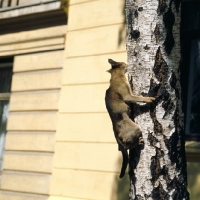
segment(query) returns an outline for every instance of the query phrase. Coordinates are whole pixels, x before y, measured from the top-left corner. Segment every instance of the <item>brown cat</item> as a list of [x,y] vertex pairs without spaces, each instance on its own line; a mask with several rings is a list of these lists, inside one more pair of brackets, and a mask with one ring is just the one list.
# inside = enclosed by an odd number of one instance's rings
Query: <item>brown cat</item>
[[156,99],[152,97],[147,97],[132,95],[130,87],[125,75],[127,71],[127,65],[122,62],[116,62],[109,58],[108,61],[111,64],[112,68],[108,71],[111,75],[110,83],[110,87],[106,90],[105,103],[113,125],[113,129],[116,140],[119,146],[119,150],[122,152],[123,160],[120,176],[121,179],[124,176],[126,168],[128,164],[128,154],[127,150],[134,148],[138,145],[143,144],[142,132],[138,125],[132,121],[129,117],[130,113],[129,103],[143,102],[147,103],[151,102]]

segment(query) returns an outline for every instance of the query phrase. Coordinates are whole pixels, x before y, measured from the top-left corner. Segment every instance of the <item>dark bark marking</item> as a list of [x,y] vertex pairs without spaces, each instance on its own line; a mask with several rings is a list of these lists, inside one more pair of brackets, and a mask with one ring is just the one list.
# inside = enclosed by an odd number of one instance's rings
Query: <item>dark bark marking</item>
[[151,48],[146,44],[144,47],[145,50],[149,50]]
[[166,90],[165,85],[165,84],[167,80],[168,70],[168,66],[164,59],[163,59],[161,51],[159,47],[156,53],[155,59],[155,63],[153,69],[154,72],[156,77],[159,81],[161,83],[157,84],[151,78],[150,84],[150,88],[148,94],[149,96],[153,96],[156,97],[156,100],[151,104],[150,109],[150,115],[153,121],[154,125],[154,130],[155,134],[161,134],[163,133],[163,129],[161,124],[158,121],[156,115],[156,107],[161,101],[165,101],[162,104],[162,105],[165,109],[165,113],[163,117],[170,113],[171,110],[173,105],[172,101],[170,100],[170,96],[168,91]]
[[170,78],[170,85],[175,91],[176,87],[177,79],[175,74],[172,70],[172,74]]
[[129,10],[129,13],[127,17],[128,25],[132,26],[133,18],[133,14],[132,10]]
[[177,133],[174,132],[168,140],[166,136],[164,139],[164,141],[166,146],[168,150],[168,154],[172,163],[176,163],[176,165],[178,161],[177,158],[177,148],[178,138]]
[[150,143],[154,148],[155,146],[156,152],[155,156],[152,156],[151,159],[151,165],[150,167],[152,179],[151,180],[152,184],[155,185],[155,183],[159,177],[161,175],[165,175],[163,176],[169,177],[168,172],[165,167],[161,168],[160,163],[160,158],[164,156],[164,153],[160,148],[156,147],[156,143],[159,142],[157,138],[152,135],[152,133],[149,133],[148,135],[148,139]]
[[175,89],[175,94],[178,99],[180,99],[180,93],[178,88]]
[[[167,90],[165,86],[167,81],[168,73],[168,66],[164,59],[163,58],[161,52],[160,47],[159,47],[156,54],[154,68],[153,66],[153,70],[157,79],[158,79],[160,83],[159,84],[155,83],[153,79],[151,79],[150,84],[150,88],[148,94],[149,96],[153,96],[156,97],[156,100],[151,104],[150,109],[150,115],[153,121],[154,125],[154,130],[156,134],[164,132],[163,131],[162,126],[158,121],[156,117],[156,107],[162,100],[162,107],[164,108],[165,112],[163,116],[163,118],[167,116],[173,110],[175,105],[174,104],[170,98],[169,92]],[[176,89],[176,84],[177,80],[175,75],[173,72],[172,75],[170,79],[170,85],[175,89],[177,96],[179,93],[177,92],[179,92],[177,88]]]
[[166,2],[164,1],[166,0],[158,0],[159,3],[158,6],[157,12],[160,16],[160,14],[164,13],[167,6]]
[[138,11],[142,12],[140,11],[143,11],[143,7],[139,7],[138,10]]
[[136,9],[134,13],[135,18],[139,17],[138,16],[138,11]]
[[162,176],[162,169],[160,165],[160,161],[159,159],[164,156],[164,152],[160,149],[156,147],[156,155],[151,157],[151,165],[150,167],[152,179],[151,180],[151,181],[154,186],[157,179],[158,179],[161,174]]
[[159,47],[156,53],[155,62],[153,69],[154,72],[156,77],[159,81],[160,82],[164,84],[165,79],[166,81],[168,71],[168,67],[167,64],[163,58],[162,55],[160,48],[161,47]]
[[182,174],[177,177],[179,178],[175,177],[174,176],[173,180],[171,180],[168,174],[168,169],[165,165],[163,168],[163,177],[165,180],[167,184],[167,189],[170,191],[174,189],[175,189],[175,190],[172,195],[172,199],[176,200],[183,199],[188,196],[188,193],[186,187],[184,178]]
[[162,183],[161,185],[160,181],[158,187],[154,187],[154,188],[151,195],[154,200],[168,200],[170,196],[169,195],[163,188]]
[[169,190],[171,190],[174,189],[169,187],[171,182],[171,180],[168,172],[168,168],[165,166],[163,166],[162,173],[163,177],[167,184],[167,189]]
[[137,40],[140,36],[140,31],[138,30],[132,30],[130,34],[132,38],[132,39]]
[[184,176],[183,178],[181,174],[178,178],[176,177],[172,180],[168,186],[168,188],[175,189],[175,190],[172,195],[172,199],[176,200],[183,199],[189,199],[189,193],[188,193],[186,188],[188,187],[183,183],[185,183]]
[[157,23],[154,31],[154,34],[156,39],[156,43],[160,42],[159,41],[160,32],[158,24]]
[[168,56],[169,54],[170,56],[171,51],[175,44],[175,39],[174,41],[173,33],[171,32],[167,32],[167,34],[165,40],[163,44],[166,52]]
[[162,126],[157,119],[156,114],[156,106],[152,104],[150,107],[150,117],[152,118],[154,125],[154,131],[156,135],[159,135],[163,133],[163,129]]
[[140,195],[136,195],[136,196],[135,200],[144,200],[144,198]]
[[181,2],[181,0],[174,0],[175,8],[176,8],[176,12],[179,13],[179,9]]
[[145,198],[145,200],[151,197],[151,195],[144,194]]
[[164,22],[167,34],[165,40],[163,44],[166,52],[169,56],[171,52],[171,51],[174,46],[175,42],[173,35],[173,32],[172,31],[175,20],[175,17],[171,9],[171,5],[166,13],[164,13],[163,18],[163,22]]
[[173,111],[175,105],[174,104],[171,100],[171,99],[168,100],[162,103],[162,106],[165,111],[164,116],[163,114],[163,119],[169,114],[170,114],[171,111]]
[[180,100],[180,94],[179,89],[176,87],[177,79],[175,74],[172,70],[172,74],[170,78],[170,86],[175,90],[175,94],[178,100],[179,98]]
[[171,8],[170,6],[168,10],[166,13],[164,13],[163,17],[163,21],[165,25],[165,28],[168,30],[172,29],[173,26],[175,21],[175,17],[171,9]]
[[157,142],[158,142],[158,139],[152,135],[153,134],[149,132],[148,135],[148,141],[150,142],[151,146],[155,147]]
[[161,84],[157,84],[151,77],[150,84],[150,88],[148,94],[148,95],[152,97],[156,97],[158,93],[159,89],[161,86]]
[[[163,118],[167,115],[173,110],[175,105],[174,104],[170,98],[169,92],[168,92],[166,88],[166,84],[168,80],[168,66],[164,59],[163,58],[160,47],[159,47],[156,53],[155,59],[155,63],[153,69],[154,72],[156,77],[159,81],[161,83],[157,84],[153,79],[151,79],[150,84],[150,88],[148,94],[149,96],[153,96],[157,98],[156,99],[155,102],[150,105],[150,115],[154,124],[154,129],[155,135],[157,135],[163,133],[163,129],[161,124],[158,121],[156,115],[156,106],[161,102],[162,102],[162,106],[165,111]],[[172,182],[168,173],[168,168],[164,165],[162,169],[160,165],[160,160],[164,155],[163,151],[159,148],[155,146],[158,141],[152,134],[153,133],[149,133],[148,139],[150,143],[156,150],[156,155],[151,158],[151,167],[152,183],[154,186],[156,182],[158,179],[162,174],[168,186]],[[154,188],[152,195],[153,199],[169,199],[169,195],[165,192],[161,183],[159,183],[159,186]],[[170,84],[175,87],[177,81],[175,75],[174,73],[171,77]],[[171,148],[177,148],[177,144],[172,143]],[[166,138],[164,135],[164,139],[166,140]],[[173,149],[171,152],[175,151]]]
[[127,19],[129,27],[128,26],[130,33],[131,39],[137,40],[140,36],[140,31],[138,30],[133,30],[132,24],[134,23],[134,17],[136,18],[138,17],[138,13],[137,9],[135,10],[136,9],[131,9],[130,8],[129,13],[127,17],[129,19]]
[[[175,131],[174,136],[176,141],[176,165],[177,169],[181,171],[183,173],[181,174],[186,174],[186,166],[183,164],[186,162],[184,162],[186,158],[182,155],[185,155],[184,133],[184,131],[181,125],[180,124],[180,115],[178,111],[178,109],[176,109],[174,113],[173,119],[174,121],[175,127]],[[172,152],[169,152],[169,154],[171,153],[172,155]],[[181,159],[183,158],[184,160]],[[187,180],[186,178],[185,180]]]
[[162,100],[164,101],[168,101],[170,96],[168,91],[166,89],[164,85],[162,85],[159,92],[161,92],[159,94]]

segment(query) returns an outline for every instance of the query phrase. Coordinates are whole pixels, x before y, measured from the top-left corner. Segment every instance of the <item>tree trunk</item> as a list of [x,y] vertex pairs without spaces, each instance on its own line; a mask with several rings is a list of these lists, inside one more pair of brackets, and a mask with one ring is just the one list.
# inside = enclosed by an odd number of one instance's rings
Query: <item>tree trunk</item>
[[157,200],[178,200],[189,199],[189,194],[187,190],[187,183],[186,164],[184,142],[183,118],[181,97],[180,76],[179,70],[180,60],[180,0],[126,0],[126,10],[127,36],[126,40],[128,55],[129,78],[134,94],[146,96],[151,96],[156,98],[155,102],[149,105],[133,105],[133,120],[140,125],[143,134],[144,142],[144,146],[138,148],[130,151],[129,174],[131,183],[129,196],[131,200],[148,200],[152,199]]

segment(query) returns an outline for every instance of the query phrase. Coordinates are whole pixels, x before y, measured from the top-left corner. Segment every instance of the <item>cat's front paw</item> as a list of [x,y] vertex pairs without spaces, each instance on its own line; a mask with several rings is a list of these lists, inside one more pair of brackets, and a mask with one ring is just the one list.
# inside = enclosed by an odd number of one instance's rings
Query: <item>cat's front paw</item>
[[138,144],[141,145],[145,144],[144,143],[144,139],[141,137],[140,136]]
[[146,102],[150,103],[154,101],[156,99],[153,97],[146,97]]

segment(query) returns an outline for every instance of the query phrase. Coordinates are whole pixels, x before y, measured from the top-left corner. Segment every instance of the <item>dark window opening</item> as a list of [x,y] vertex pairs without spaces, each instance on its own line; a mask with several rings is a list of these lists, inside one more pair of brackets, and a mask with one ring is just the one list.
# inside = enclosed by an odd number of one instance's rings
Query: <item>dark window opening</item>
[[183,104],[183,108],[185,115],[185,132],[187,140],[200,140],[200,2],[192,0],[190,1],[186,1],[182,0],[182,16],[181,31],[181,52],[182,56],[181,65],[181,77]]
[[3,157],[6,133],[6,128],[7,120],[9,109],[9,100],[11,87],[12,71],[13,62],[13,58],[3,58],[5,59],[0,59],[0,174],[2,170]]
[[9,93],[11,88],[9,87],[11,87],[12,71],[12,67],[7,67],[5,68],[0,68],[0,93]]

